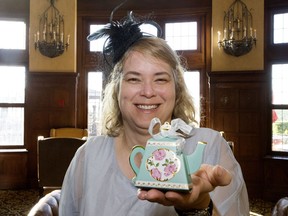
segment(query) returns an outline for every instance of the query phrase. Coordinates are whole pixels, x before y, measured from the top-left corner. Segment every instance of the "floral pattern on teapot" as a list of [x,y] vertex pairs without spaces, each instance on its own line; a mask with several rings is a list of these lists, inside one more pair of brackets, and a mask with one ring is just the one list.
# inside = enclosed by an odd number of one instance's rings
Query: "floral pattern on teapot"
[[174,152],[168,149],[163,148],[159,148],[153,152],[151,156],[147,158],[146,163],[146,168],[150,173],[150,174],[155,180],[160,181],[167,181],[174,177],[176,173],[180,170],[180,165],[181,163]]

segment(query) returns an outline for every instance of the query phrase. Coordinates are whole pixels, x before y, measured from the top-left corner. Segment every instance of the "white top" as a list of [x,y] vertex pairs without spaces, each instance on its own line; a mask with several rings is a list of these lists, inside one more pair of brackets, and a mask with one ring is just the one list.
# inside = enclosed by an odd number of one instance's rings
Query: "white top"
[[[137,199],[137,189],[125,175],[121,171],[118,166],[114,150],[114,138],[106,136],[99,136],[97,137],[90,137],[84,145],[79,148],[68,169],[63,184],[61,194],[59,216],[74,216],[78,215],[83,216],[150,216],[176,216],[177,214],[173,207],[166,207],[162,205]],[[213,202],[219,211],[221,215],[235,215],[240,216],[242,215],[249,216],[249,205],[247,192],[241,169],[226,141],[221,137],[219,132],[205,128],[194,128],[192,132],[192,137],[187,139],[184,149],[184,152],[188,154],[192,153],[196,147],[198,141],[208,142],[204,154],[203,163],[222,166],[229,170],[233,176],[232,181],[228,186],[222,187],[217,187],[210,195]]]

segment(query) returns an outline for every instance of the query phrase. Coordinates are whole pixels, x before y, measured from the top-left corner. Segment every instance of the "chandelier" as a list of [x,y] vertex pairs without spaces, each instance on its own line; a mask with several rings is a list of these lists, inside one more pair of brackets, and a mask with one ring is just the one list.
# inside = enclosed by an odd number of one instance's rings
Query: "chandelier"
[[256,29],[253,29],[253,21],[251,12],[248,10],[246,5],[240,0],[235,0],[229,8],[227,12],[225,12],[223,27],[223,39],[221,39],[221,33],[222,32],[218,31],[218,47],[223,49],[227,54],[238,57],[249,53],[252,49],[255,44],[256,47]]
[[39,24],[39,29],[35,35],[34,34],[34,38],[35,50],[39,49],[40,53],[45,56],[52,58],[59,56],[63,54],[65,49],[67,49],[69,45],[70,35],[68,35],[65,44],[64,37],[64,22],[63,15],[60,14],[60,12],[54,5],[55,0],[50,0],[50,5],[44,12],[40,17]]

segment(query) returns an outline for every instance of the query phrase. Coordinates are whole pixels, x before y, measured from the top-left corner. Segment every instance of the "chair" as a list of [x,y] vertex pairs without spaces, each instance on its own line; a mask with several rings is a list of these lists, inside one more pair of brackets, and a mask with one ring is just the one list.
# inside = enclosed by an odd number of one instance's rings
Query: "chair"
[[85,139],[88,137],[88,131],[87,129],[77,128],[56,128],[58,129],[53,128],[51,129],[50,130],[50,137],[69,137]]
[[47,138],[39,137],[37,144],[37,150],[38,172],[39,194],[41,196],[49,191],[59,188],[61,188],[64,177],[67,169],[74,155],[77,150],[86,140],[77,138],[51,137]]
[[[231,149],[234,155],[234,142],[232,141],[227,141],[227,143]],[[224,131],[220,131],[220,135],[225,139],[226,139],[225,132]]]
[[274,207],[272,211],[272,216],[287,216],[288,214],[288,197],[284,197],[280,199],[279,199]]

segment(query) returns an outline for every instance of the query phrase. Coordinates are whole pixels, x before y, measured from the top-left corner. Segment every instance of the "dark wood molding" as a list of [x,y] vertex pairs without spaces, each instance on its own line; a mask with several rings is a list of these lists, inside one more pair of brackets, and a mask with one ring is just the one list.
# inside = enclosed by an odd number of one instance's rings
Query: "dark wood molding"
[[[174,1],[159,0],[155,1],[151,0],[144,0],[140,1],[128,1],[120,7],[118,11],[122,11],[122,10],[126,12],[130,10],[134,11],[145,10],[150,12],[157,11],[166,10],[175,11],[175,6],[176,6]],[[78,14],[86,16],[98,14],[98,12],[103,11],[108,11],[107,21],[113,9],[121,3],[121,1],[113,0],[109,1],[101,0],[96,1],[90,0],[78,0],[77,4]],[[212,0],[194,1],[187,0],[183,0],[177,3],[177,9],[183,9],[188,8],[196,10],[200,8],[212,8]]]
[[30,5],[30,1],[28,0],[1,0],[0,3],[0,17],[5,17],[5,18],[9,17],[13,18],[17,17],[21,17],[26,16],[24,17],[29,17]]

